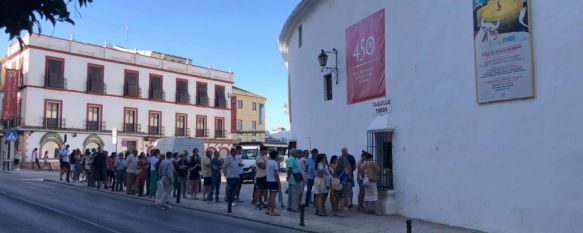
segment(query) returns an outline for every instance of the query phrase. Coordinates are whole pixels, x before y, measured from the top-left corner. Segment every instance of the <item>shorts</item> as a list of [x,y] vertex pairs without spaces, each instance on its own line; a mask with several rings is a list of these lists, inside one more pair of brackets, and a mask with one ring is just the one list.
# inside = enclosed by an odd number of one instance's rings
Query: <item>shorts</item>
[[270,192],[278,192],[279,190],[278,183],[274,181],[275,182],[266,182],[267,188]]
[[268,189],[267,183],[266,176],[262,176],[264,177],[257,177],[256,180],[256,187],[259,189]]
[[60,168],[63,169],[69,169],[70,167],[70,166],[69,162],[63,162],[60,164]]
[[107,170],[107,176],[113,178],[115,175],[115,171],[111,170]]
[[335,190],[335,194],[336,194],[338,198],[344,198],[348,196],[349,196],[350,192],[352,189],[351,182],[349,181],[347,182],[342,182],[343,186],[344,187],[340,190]]
[[20,159],[14,159],[13,162],[14,160],[14,165],[17,166],[19,165]]
[[93,179],[96,181],[104,181],[105,179],[105,169],[95,169],[92,171]]
[[203,185],[206,186],[211,186],[212,182],[212,181],[211,177],[203,177]]

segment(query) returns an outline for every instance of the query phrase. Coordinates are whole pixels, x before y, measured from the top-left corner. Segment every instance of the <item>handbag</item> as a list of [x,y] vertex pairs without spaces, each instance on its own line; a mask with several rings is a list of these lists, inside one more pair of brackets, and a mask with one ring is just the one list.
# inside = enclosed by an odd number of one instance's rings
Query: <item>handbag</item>
[[379,172],[376,166],[372,166],[372,168],[369,167],[368,172],[368,178],[370,182],[376,182],[378,181],[380,177],[379,176]]
[[302,182],[304,179],[302,174],[300,173],[294,173],[292,174],[296,182]]
[[342,176],[346,170],[342,170],[344,171],[337,177],[333,177],[331,180],[331,184],[333,189],[337,191],[339,191],[343,189],[344,188],[342,183],[338,177]]
[[315,187],[316,186],[320,186],[322,182],[322,178],[318,177],[317,177],[314,182]]

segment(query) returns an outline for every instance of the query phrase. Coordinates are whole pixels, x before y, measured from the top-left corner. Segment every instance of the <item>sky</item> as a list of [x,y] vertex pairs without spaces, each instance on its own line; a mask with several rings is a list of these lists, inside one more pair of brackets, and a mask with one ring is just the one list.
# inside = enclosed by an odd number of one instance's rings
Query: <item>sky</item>
[[[266,97],[266,129],[270,130],[279,127],[290,128],[288,116],[283,110],[283,106],[287,101],[287,70],[278,49],[278,39],[281,28],[299,0],[171,0],[163,1],[151,0],[129,1],[95,0],[89,7],[71,11],[75,25],[60,22],[54,27],[49,23],[42,23],[42,34],[65,38],[73,34],[76,41],[102,44],[106,41],[113,45],[120,45],[132,49],[153,50],[193,59],[192,64],[204,66],[210,65],[214,68],[227,71],[231,68],[235,75],[235,85],[244,89]],[[1,31],[0,40],[8,43],[8,35]],[[6,54],[6,46],[0,46],[0,54]],[[127,41],[125,30],[128,26]]]

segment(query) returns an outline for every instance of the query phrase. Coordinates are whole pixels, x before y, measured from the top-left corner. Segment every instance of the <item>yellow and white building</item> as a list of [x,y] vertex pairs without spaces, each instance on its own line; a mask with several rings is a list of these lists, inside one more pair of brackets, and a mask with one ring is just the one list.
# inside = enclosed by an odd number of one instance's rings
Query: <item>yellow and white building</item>
[[236,115],[234,115],[232,119],[236,119],[236,130],[232,135],[233,139],[237,140],[240,142],[265,142],[265,106],[266,98],[257,94],[247,91],[237,87],[233,86],[233,95],[236,100]]

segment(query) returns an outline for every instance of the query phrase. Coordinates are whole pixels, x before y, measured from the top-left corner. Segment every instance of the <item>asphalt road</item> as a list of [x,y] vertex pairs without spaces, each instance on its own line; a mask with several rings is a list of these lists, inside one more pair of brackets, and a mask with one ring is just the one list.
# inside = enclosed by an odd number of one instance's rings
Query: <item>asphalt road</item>
[[57,232],[61,233],[70,232],[144,232],[235,232],[239,233],[252,232],[301,232],[290,229],[214,214],[177,207],[173,207],[168,210],[160,210],[152,206],[153,202],[99,192],[84,188],[37,180],[0,172],[0,232],[14,233],[19,232]]

